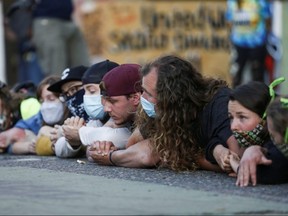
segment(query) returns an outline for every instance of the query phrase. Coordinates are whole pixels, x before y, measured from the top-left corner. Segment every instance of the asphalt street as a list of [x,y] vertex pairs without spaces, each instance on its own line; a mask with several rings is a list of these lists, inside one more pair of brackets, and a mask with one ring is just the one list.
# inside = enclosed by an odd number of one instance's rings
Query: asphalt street
[[229,177],[225,174],[205,171],[187,172],[178,173],[167,169],[133,169],[129,168],[100,166],[89,162],[84,158],[80,158],[83,163],[76,162],[79,159],[61,159],[56,157],[24,156],[14,156],[3,154],[0,157],[0,215],[7,215],[288,215],[288,184],[276,185],[260,185],[241,188],[235,186],[235,178]]

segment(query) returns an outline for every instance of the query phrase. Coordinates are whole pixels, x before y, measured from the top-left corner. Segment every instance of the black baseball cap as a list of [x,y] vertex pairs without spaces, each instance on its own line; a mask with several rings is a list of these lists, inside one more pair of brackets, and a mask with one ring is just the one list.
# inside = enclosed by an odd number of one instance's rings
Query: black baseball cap
[[87,69],[82,78],[83,85],[84,84],[93,83],[98,84],[100,83],[104,75],[114,68],[118,66],[119,66],[119,64],[112,61],[106,60],[104,61],[102,61],[93,65]]
[[88,67],[82,65],[80,66],[79,66],[71,68],[66,68],[62,73],[62,75],[61,80],[55,83],[48,87],[48,90],[53,92],[60,93],[62,92],[62,90],[61,88],[63,85],[64,84],[71,81],[82,81],[82,77],[84,73],[85,73],[88,68]]

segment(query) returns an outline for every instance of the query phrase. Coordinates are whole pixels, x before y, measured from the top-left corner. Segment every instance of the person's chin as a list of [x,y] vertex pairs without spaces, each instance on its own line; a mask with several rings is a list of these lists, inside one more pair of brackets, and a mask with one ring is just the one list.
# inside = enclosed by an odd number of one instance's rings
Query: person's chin
[[115,125],[119,126],[123,125],[123,121],[120,119],[114,119],[114,121]]

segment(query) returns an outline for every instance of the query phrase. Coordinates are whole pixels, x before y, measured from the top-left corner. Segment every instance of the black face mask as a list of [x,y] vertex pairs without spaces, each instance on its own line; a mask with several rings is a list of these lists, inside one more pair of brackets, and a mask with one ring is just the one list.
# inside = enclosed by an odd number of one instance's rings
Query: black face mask
[[84,106],[83,100],[83,96],[86,90],[82,89],[78,91],[73,95],[69,97],[67,97],[66,102],[65,102],[70,112],[73,116],[77,116],[84,119],[86,123],[88,120],[89,122],[89,117],[85,111]]

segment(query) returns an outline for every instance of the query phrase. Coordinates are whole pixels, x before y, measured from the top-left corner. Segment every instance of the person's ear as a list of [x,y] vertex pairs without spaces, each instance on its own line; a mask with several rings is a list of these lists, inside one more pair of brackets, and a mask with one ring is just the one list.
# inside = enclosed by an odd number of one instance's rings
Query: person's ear
[[141,93],[139,92],[137,92],[133,94],[132,93],[130,97],[134,105],[138,106],[138,105],[140,102]]

